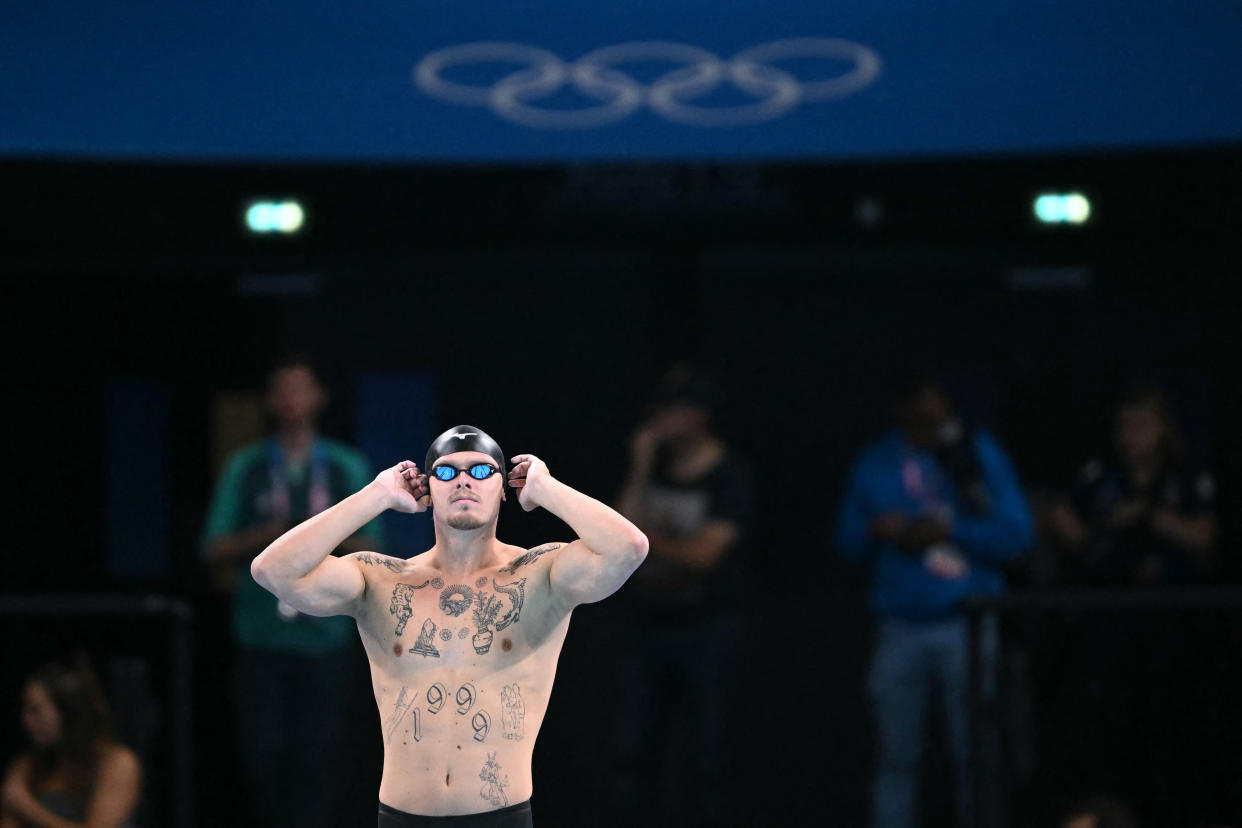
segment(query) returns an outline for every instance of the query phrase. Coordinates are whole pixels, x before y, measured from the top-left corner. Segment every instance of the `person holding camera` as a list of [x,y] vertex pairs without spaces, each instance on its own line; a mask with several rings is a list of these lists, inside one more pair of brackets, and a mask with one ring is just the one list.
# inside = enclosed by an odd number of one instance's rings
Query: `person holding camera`
[[841,557],[872,564],[871,608],[877,620],[877,637],[866,685],[878,741],[871,797],[873,825],[879,828],[915,825],[928,706],[937,698],[942,705],[959,824],[972,825],[967,626],[959,604],[966,597],[996,595],[1005,589],[1005,567],[1034,543],[1033,522],[1012,463],[993,435],[958,416],[943,383],[934,376],[917,375],[896,395],[897,428],[865,448],[855,461],[839,513],[835,542]]

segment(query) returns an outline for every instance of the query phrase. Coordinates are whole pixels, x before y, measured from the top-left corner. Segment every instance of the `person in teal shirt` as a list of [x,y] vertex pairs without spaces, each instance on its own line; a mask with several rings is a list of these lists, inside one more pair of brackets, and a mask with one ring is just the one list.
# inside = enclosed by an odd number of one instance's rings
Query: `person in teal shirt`
[[[275,429],[270,437],[240,448],[230,457],[215,487],[202,536],[202,552],[218,583],[231,592],[230,622],[236,657],[235,684],[238,733],[242,772],[248,785],[255,826],[330,825],[335,791],[330,766],[323,758],[334,755],[340,742],[339,708],[346,696],[346,659],[355,639],[352,619],[344,616],[317,618],[299,613],[256,584],[248,571],[251,560],[282,533],[368,484],[373,476],[366,459],[356,449],[318,434],[317,419],[328,398],[313,366],[305,358],[292,357],[275,364],[267,378],[267,406]],[[338,553],[381,549],[382,528],[377,520],[343,543]],[[293,810],[284,794],[293,784],[302,791]]]

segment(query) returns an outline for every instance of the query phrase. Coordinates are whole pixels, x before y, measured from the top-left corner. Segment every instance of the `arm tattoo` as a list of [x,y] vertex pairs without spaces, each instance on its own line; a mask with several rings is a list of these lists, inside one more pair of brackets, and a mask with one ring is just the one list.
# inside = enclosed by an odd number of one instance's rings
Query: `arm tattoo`
[[362,552],[360,553],[355,553],[352,557],[359,562],[368,566],[381,566],[395,573],[403,573],[407,570],[407,566],[403,560],[384,555],[380,555],[375,553]]
[[514,574],[517,569],[536,560],[541,556],[549,552],[555,551],[564,545],[560,543],[549,543],[529,550],[516,558],[507,566],[498,571],[509,574]]
[[390,602],[390,614],[394,615],[399,619],[394,635],[401,636],[408,621],[413,616],[413,610],[411,606],[411,600],[415,591],[427,586],[429,582],[425,582],[418,586],[406,583],[399,583],[395,585]]

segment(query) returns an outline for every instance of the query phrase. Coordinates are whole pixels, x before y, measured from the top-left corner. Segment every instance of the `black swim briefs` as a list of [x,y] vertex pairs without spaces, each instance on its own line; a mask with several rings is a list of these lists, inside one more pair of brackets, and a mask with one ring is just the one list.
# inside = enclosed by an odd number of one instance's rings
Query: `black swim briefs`
[[409,813],[395,809],[380,802],[378,806],[378,828],[429,828],[436,825],[445,828],[533,828],[533,822],[530,801],[526,801],[496,810],[473,814],[446,816],[426,816]]

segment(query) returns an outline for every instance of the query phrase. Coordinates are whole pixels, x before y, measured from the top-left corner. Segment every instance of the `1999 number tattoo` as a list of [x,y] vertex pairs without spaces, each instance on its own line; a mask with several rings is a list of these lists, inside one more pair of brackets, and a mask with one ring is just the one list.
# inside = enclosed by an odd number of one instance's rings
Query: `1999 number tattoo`
[[[408,715],[412,722],[412,735],[415,741],[421,741],[420,708],[413,707],[412,700],[407,701],[408,688],[403,687],[393,713],[385,724],[386,743],[390,741],[395,730]],[[448,697],[446,688],[442,683],[436,682],[425,691],[426,713],[436,715],[443,709]],[[476,690],[472,683],[467,682],[458,688],[455,694],[458,715],[464,716],[468,714],[476,703]],[[471,719],[471,726],[474,732],[474,741],[483,742],[491,731],[491,717],[485,710],[478,710]]]

